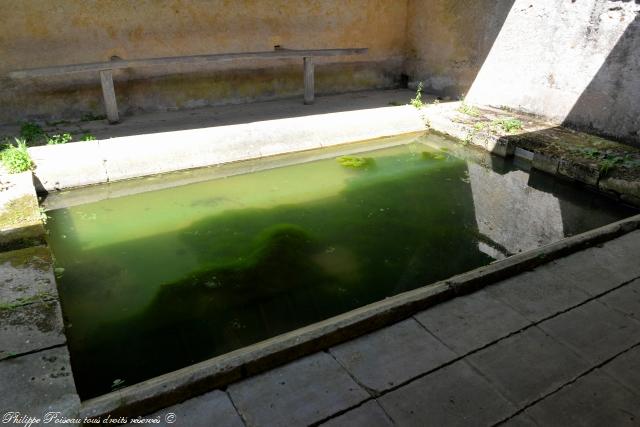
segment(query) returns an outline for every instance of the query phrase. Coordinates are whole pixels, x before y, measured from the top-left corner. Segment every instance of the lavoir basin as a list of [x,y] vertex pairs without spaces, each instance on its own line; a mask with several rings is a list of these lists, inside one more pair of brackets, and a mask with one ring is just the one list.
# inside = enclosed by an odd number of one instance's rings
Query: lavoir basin
[[527,169],[527,167],[466,148],[434,135],[399,138],[161,176],[50,195],[46,202],[50,245],[56,258],[56,272],[75,380],[81,399],[88,399],[199,362],[362,306],[597,227],[631,215],[637,212],[581,187]]

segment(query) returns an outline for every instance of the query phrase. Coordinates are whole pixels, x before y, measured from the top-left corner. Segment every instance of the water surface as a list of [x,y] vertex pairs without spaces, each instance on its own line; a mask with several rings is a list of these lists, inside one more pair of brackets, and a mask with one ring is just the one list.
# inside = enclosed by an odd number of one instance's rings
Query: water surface
[[[458,147],[432,136],[394,141],[391,147],[354,155],[366,159],[363,168],[343,167],[330,152],[330,158],[147,192],[130,191],[138,184],[127,183],[128,192],[115,187],[89,190],[95,194],[106,194],[109,198],[49,211],[50,243],[54,253],[72,363],[78,390],[83,400],[153,377],[418,287],[631,215],[632,211],[579,188],[525,170],[486,155],[453,153]],[[168,177],[141,180],[140,188],[155,183],[167,184]],[[74,199],[73,192],[57,201]]]

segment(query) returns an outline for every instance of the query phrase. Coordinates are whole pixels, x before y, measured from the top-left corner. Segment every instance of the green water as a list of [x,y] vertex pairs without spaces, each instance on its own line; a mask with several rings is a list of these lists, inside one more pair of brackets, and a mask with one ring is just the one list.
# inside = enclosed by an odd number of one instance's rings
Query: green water
[[[364,305],[481,266],[512,253],[619,219],[633,212],[575,188],[542,179],[537,188],[529,187],[531,176],[515,167],[506,165],[499,172],[453,155],[431,136],[389,148],[359,154],[361,167],[346,167],[333,158],[124,196],[49,211],[50,243],[56,258],[57,276],[75,379],[83,400],[111,391],[115,385],[129,385],[198,362]],[[531,199],[518,185],[529,188],[543,211],[517,208]]]

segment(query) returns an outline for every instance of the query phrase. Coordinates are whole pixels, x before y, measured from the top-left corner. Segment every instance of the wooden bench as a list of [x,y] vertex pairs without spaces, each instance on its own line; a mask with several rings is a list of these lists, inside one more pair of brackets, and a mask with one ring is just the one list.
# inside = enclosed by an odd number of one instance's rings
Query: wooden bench
[[269,59],[302,58],[304,69],[304,104],[311,104],[314,100],[314,57],[343,56],[367,53],[368,48],[325,49],[309,50],[296,50],[277,48],[272,51],[200,55],[126,60],[119,59],[103,62],[70,65],[28,69],[10,72],[9,76],[14,79],[43,77],[88,72],[99,72],[107,117],[110,123],[118,123],[119,117],[112,74],[113,70],[127,68],[161,66],[172,64],[202,64],[214,62],[224,62],[239,59]]

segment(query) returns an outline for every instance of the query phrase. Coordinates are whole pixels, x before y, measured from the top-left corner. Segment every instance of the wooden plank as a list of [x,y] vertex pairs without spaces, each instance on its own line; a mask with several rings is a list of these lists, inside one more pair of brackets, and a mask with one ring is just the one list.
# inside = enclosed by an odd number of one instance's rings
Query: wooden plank
[[112,70],[101,70],[100,74],[104,103],[108,121],[111,123],[116,123],[119,121],[119,117],[115,93],[112,74]]
[[253,58],[274,59],[340,56],[365,54],[368,48],[346,48],[342,49],[291,50],[281,49],[270,51],[201,55],[124,60],[120,60],[101,62],[37,68],[14,71],[9,73],[10,78],[24,78],[41,77],[74,73],[110,70],[128,68],[175,64],[199,64],[230,61],[237,59],[249,59]]
[[303,57],[304,69],[304,104],[308,105],[314,103],[314,67],[313,58],[309,57]]

